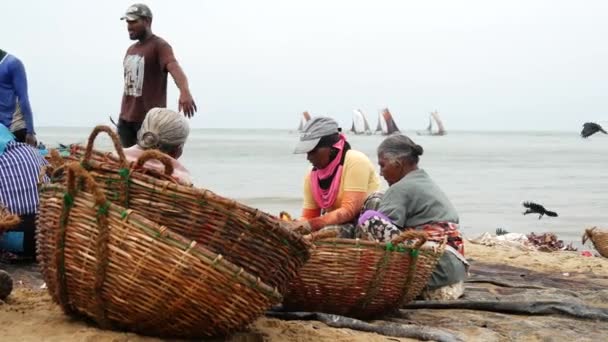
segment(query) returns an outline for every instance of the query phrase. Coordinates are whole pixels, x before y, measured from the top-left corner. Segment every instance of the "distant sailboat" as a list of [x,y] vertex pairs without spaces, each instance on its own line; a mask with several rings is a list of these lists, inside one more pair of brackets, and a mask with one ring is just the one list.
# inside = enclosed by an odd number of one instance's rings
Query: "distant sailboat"
[[383,108],[379,113],[378,124],[375,132],[379,132],[383,135],[388,135],[399,132],[399,130],[388,108]]
[[311,118],[311,117],[308,111],[304,111],[302,114],[298,128],[298,132],[302,132],[304,127],[306,124]]
[[357,109],[353,110],[352,127],[350,131],[357,135],[364,134],[371,135],[372,133],[371,129],[366,116],[361,110]]
[[441,136],[447,134],[447,133],[437,111],[435,111],[430,113],[429,120],[429,124],[425,131],[421,132],[417,132],[418,135],[426,135]]

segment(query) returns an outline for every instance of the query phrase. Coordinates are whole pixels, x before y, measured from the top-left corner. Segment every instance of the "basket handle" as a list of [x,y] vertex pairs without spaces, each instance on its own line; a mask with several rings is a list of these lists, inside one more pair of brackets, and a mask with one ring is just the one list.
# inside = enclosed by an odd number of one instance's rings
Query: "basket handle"
[[104,205],[106,203],[106,199],[105,195],[101,189],[100,189],[95,180],[86,169],[85,169],[77,162],[71,162],[66,165],[67,171],[67,189],[69,194],[73,197],[76,192],[76,180],[78,177],[83,178],[87,187],[94,197],[96,204],[100,206]]
[[152,160],[157,160],[164,165],[164,174],[168,176],[172,176],[174,169],[173,164],[169,156],[157,150],[145,150],[135,163],[136,167],[142,167],[147,161]]
[[49,157],[48,160],[51,166],[52,165],[54,169],[55,168],[60,166],[64,164],[64,161],[57,149],[50,149],[49,153]]
[[419,231],[410,229],[403,232],[391,240],[391,243],[395,245],[402,242],[406,240],[411,240],[416,239],[417,241],[412,248],[418,249],[428,240],[428,234],[423,231]]
[[87,144],[83,161],[85,163],[89,161],[92,155],[93,150],[94,142],[99,133],[103,132],[107,133],[110,137],[116,151],[118,155],[121,167],[126,167],[127,163],[123,148],[121,144],[118,136],[110,127],[102,125],[97,125],[93,130],[89,137]]
[[[67,165],[68,194],[73,198],[76,192],[76,179],[79,178],[83,179],[88,189],[93,195],[96,205],[101,209],[105,207],[105,215],[98,215],[97,224],[98,234],[95,246],[95,257],[97,261],[96,270],[94,277],[93,292],[93,299],[96,301],[97,307],[94,318],[102,328],[109,328],[110,324],[107,318],[106,306],[101,294],[105,282],[108,262],[108,248],[109,236],[108,218],[107,210],[111,204],[107,201],[103,192],[96,182],[92,175],[77,162],[72,162]],[[63,288],[60,291],[66,292],[67,286],[64,278],[59,282]],[[61,239],[65,244],[65,228],[59,229],[63,235]],[[61,247],[62,258],[65,260],[65,250]],[[69,209],[62,215],[66,221]],[[64,294],[64,299],[67,303],[67,294]]]
[[582,237],[582,243],[583,245],[587,242],[588,238],[590,240],[592,240],[594,231],[596,228],[597,227],[593,227],[585,230],[585,232]]

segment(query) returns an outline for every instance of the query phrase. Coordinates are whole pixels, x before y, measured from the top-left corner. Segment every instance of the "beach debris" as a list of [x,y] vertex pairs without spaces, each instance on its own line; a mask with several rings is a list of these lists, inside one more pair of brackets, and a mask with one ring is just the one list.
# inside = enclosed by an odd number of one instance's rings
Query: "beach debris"
[[476,238],[468,240],[471,243],[489,246],[500,246],[513,247],[521,250],[528,251],[535,250],[535,248],[530,244],[528,239],[525,234],[515,233],[508,233],[501,235],[493,235],[490,233],[486,232]]
[[565,251],[578,251],[578,248],[574,247],[573,242],[570,242],[570,243],[566,245],[563,249]]
[[565,245],[563,241],[558,239],[554,233],[547,233],[539,234],[531,233],[527,235],[518,233],[509,233],[493,235],[487,232],[474,239],[469,239],[468,242],[489,246],[499,246],[514,247],[526,251],[537,250],[550,252],[559,250],[570,251],[577,251],[577,248],[573,246],[573,242]]
[[557,217],[558,215],[556,212],[550,211],[546,209],[541,205],[533,202],[527,201],[526,201],[521,204],[527,209],[523,214],[523,215],[532,214],[534,213],[539,214],[539,219],[541,219],[543,215],[546,215],[552,217]]
[[502,228],[497,228],[496,231],[496,236],[498,236],[505,235],[509,233],[508,231]]
[[575,251],[577,250],[572,244],[564,245],[563,240],[559,240],[555,234],[550,232],[537,235],[533,232],[529,234],[528,233],[527,237],[532,246],[536,247],[540,251],[546,251],[551,252],[560,250]]
[[586,138],[598,132],[601,132],[605,134],[608,134],[599,124],[592,122],[587,122],[583,124],[583,128],[580,134],[582,138]]

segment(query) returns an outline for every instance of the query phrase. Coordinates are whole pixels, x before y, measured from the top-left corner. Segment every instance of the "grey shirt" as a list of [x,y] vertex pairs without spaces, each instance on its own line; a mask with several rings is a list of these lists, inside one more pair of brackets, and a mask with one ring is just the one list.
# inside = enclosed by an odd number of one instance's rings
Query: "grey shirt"
[[420,169],[410,172],[398,182],[392,185],[385,193],[379,206],[378,210],[390,218],[395,224],[401,228],[411,228],[425,224],[435,222],[449,222],[458,223],[459,219],[456,210],[446,196],[424,170]]
[[[398,182],[394,184],[387,190],[382,199],[378,209],[402,229],[415,227],[434,222],[447,222],[458,223],[459,219],[456,210],[446,196],[424,170],[418,169],[409,173]],[[430,289],[434,289],[464,280],[466,276],[465,264],[452,253],[446,251],[439,260],[436,268],[432,274],[428,284]]]

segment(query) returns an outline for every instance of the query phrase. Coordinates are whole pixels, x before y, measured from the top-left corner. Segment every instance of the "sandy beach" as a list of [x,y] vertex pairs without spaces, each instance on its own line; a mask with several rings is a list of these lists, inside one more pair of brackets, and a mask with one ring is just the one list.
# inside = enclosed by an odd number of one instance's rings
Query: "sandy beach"
[[[6,301],[0,304],[0,335],[7,340],[34,341],[160,341],[156,338],[143,336],[131,333],[99,330],[89,323],[73,319],[63,314],[59,307],[53,303],[46,290],[40,288],[41,281],[32,266],[27,270],[12,267],[9,271],[14,275],[15,289]],[[608,288],[608,259],[600,257],[583,257],[579,252],[550,252],[526,251],[511,247],[499,246],[489,247],[467,242],[467,255],[473,266],[477,264],[489,264],[500,265],[518,270],[524,282],[523,273],[527,274],[533,280],[532,273],[544,274],[546,279],[563,280],[573,288],[579,280],[589,284],[594,283],[600,288]],[[341,328],[332,328],[323,323],[315,321],[287,321],[263,317],[253,323],[248,330],[220,340],[239,341],[412,341],[406,338],[387,336]],[[569,319],[562,316],[532,317],[523,320],[522,316],[491,313],[480,311],[462,310],[461,317],[468,317],[468,326],[463,325],[461,329],[447,324],[447,319],[437,321],[437,316],[443,311],[449,316],[454,311],[440,310],[418,309],[407,314],[410,323],[428,325],[434,321],[434,325],[468,340],[508,340],[513,336],[511,331],[487,323],[494,316],[500,320],[516,322],[533,322],[542,327],[544,318],[563,325],[570,322],[579,327],[595,323],[591,321]],[[608,290],[591,291],[579,286],[580,291],[577,297],[596,307],[608,307]],[[537,327],[534,331],[534,336],[539,339],[551,337],[551,331]],[[602,322],[597,324],[596,333],[608,333],[608,323]],[[553,340],[563,340],[567,335],[553,336]],[[500,294],[501,289],[489,291]],[[472,294],[480,289],[470,290]],[[593,338],[593,334],[587,336]]]

